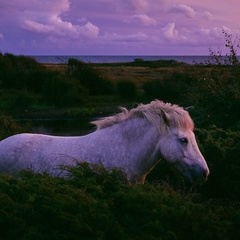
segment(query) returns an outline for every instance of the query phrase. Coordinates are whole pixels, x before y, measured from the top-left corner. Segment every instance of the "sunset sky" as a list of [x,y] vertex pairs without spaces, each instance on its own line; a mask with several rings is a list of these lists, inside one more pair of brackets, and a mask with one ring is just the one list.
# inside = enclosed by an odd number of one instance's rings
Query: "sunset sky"
[[209,47],[214,49],[223,48],[224,39],[221,32],[223,28],[230,33],[240,35],[240,0],[130,0],[8,0],[0,0],[0,52],[7,52],[15,54],[34,55],[209,55]]

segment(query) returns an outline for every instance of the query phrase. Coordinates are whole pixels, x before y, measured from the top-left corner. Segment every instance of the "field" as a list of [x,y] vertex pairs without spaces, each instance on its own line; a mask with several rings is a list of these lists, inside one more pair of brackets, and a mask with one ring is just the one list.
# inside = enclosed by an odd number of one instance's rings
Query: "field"
[[240,164],[239,81],[240,73],[239,66],[188,65],[171,61],[160,61],[152,62],[138,61],[131,63],[105,64],[87,64],[72,60],[67,65],[41,65],[29,58],[14,56],[10,54],[0,55],[0,111],[0,139],[16,133],[28,131],[30,126],[20,126],[15,122],[14,118],[49,117],[80,117],[109,115],[118,111],[118,106],[134,107],[139,103],[146,103],[156,98],[188,107],[196,126],[195,133],[200,148],[209,166],[211,172],[208,182],[199,186],[193,186],[175,172],[163,161],[149,174],[145,185],[129,185],[126,181],[124,173],[117,169],[110,173],[100,167],[94,166],[95,171],[87,164],[80,164],[75,168],[69,168],[70,179],[53,178],[47,174],[42,174],[24,171],[19,178],[0,174],[0,211],[1,239],[160,239],[205,239],[240,239]]

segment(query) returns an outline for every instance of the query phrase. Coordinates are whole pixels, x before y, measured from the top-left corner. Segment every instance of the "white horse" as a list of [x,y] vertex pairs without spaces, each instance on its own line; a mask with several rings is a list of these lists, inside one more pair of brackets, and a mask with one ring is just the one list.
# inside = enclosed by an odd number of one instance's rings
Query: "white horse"
[[121,108],[122,112],[113,116],[91,122],[97,126],[97,130],[87,135],[78,137],[63,137],[35,134],[18,134],[5,139],[0,142],[0,172],[5,173],[17,174],[18,170],[29,169],[35,172],[47,172],[53,176],[66,176],[66,172],[59,165],[75,166],[77,162],[88,162],[94,164],[101,165],[108,169],[115,167],[121,168],[126,174],[129,182],[144,183],[146,176],[162,158],[173,165],[186,177],[192,182],[201,181],[206,181],[209,174],[209,169],[197,145],[193,131],[194,125],[187,111],[177,105],[173,105],[156,100],[146,105],[141,104],[136,108],[129,111],[125,108]]

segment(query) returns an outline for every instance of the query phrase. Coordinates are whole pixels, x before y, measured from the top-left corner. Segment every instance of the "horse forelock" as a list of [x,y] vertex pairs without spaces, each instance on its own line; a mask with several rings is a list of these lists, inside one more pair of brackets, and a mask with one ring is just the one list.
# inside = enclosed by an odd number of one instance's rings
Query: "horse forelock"
[[[177,105],[163,102],[158,100],[155,100],[148,104],[139,104],[137,107],[130,110],[121,107],[122,112],[115,115],[98,120],[92,122],[92,124],[96,125],[98,130],[109,127],[113,125],[135,117],[139,117],[144,118],[151,123],[157,127],[159,131],[163,134],[168,133],[171,127],[187,129],[193,130],[194,124],[192,120],[187,111]],[[163,112],[168,116],[169,126],[163,119]]]

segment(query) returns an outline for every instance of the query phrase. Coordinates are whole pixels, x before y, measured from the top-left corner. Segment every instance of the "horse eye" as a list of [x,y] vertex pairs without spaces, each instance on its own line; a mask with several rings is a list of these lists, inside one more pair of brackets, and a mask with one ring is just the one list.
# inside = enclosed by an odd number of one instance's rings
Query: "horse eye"
[[186,138],[181,138],[180,141],[182,144],[187,145],[188,143],[188,139]]

